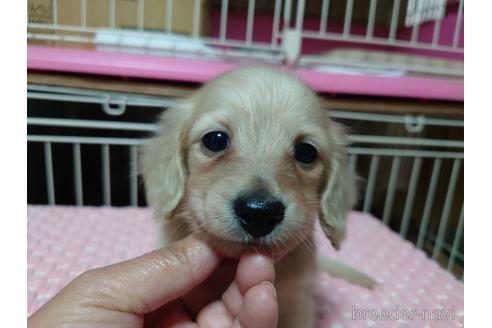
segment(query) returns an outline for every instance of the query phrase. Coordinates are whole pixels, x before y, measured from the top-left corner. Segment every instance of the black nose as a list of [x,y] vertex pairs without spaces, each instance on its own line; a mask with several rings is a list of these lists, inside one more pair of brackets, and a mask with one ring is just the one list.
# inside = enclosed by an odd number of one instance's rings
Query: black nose
[[251,235],[256,238],[264,236],[270,233],[284,218],[285,207],[282,202],[281,202],[267,192],[256,192],[256,193],[239,196],[234,202],[234,210],[243,229]]

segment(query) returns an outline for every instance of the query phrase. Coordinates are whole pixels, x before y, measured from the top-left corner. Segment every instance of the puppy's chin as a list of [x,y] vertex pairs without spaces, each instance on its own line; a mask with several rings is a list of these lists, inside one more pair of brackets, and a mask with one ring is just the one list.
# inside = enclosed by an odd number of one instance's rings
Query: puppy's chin
[[280,247],[272,243],[263,243],[236,241],[229,239],[221,238],[206,232],[202,230],[201,237],[209,243],[214,248],[225,256],[232,258],[239,258],[242,253],[247,252],[252,252],[268,254],[274,257],[275,261],[278,261],[294,249],[298,245],[295,243],[289,243],[291,247]]

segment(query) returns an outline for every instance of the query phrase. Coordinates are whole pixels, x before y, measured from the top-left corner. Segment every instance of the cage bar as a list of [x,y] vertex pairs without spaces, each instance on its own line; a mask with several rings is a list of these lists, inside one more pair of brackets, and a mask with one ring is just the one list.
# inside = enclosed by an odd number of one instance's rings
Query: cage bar
[[72,147],[73,151],[74,175],[75,195],[76,205],[78,206],[82,206],[83,204],[83,188],[82,177],[81,154],[80,143],[75,143]]
[[448,224],[451,207],[455,191],[459,173],[461,165],[461,160],[457,159],[454,161],[450,178],[441,217],[437,236],[432,255],[432,259],[436,260],[440,253],[442,247],[443,241]]
[[464,142],[456,140],[432,139],[401,137],[380,136],[362,135],[349,135],[347,139],[351,142],[358,143],[391,144],[409,145],[422,146],[429,146],[450,147],[460,148],[464,147]]
[[88,26],[87,25],[87,0],[81,0],[81,20],[81,25],[84,27]]
[[[360,120],[376,122],[399,123],[403,124],[407,122],[407,115],[393,115],[385,114],[363,113],[352,112],[336,111],[330,111],[330,117],[341,119]],[[465,122],[462,120],[425,117],[423,121],[425,125],[438,125],[442,126],[463,127]],[[417,117],[414,116],[409,116],[413,119]]]
[[418,40],[420,25],[419,23],[415,23],[412,28],[411,38],[411,42],[410,43],[412,46],[417,44]]
[[357,162],[358,157],[357,154],[351,154],[353,155],[349,155],[349,165],[352,171],[355,172],[356,172]]
[[417,248],[422,249],[425,239],[425,234],[426,234],[432,208],[434,203],[435,191],[436,189],[442,162],[442,158],[436,158],[434,162],[432,173],[427,195],[427,199],[424,206],[424,211],[421,223],[419,229],[417,244]]
[[68,136],[43,135],[27,135],[27,142],[40,142],[63,143],[68,143],[93,144],[120,145],[139,145],[145,143],[146,139],[134,138],[123,138],[101,137]]
[[221,4],[221,8],[220,27],[220,34],[219,34],[221,43],[226,41],[227,24],[228,6],[228,0],[222,0]]
[[373,37],[375,20],[377,4],[377,0],[371,0],[370,5],[368,17],[368,21],[366,35],[366,39],[370,40]]
[[137,23],[139,31],[140,30],[144,30],[144,9],[145,11],[144,4],[144,0],[138,0],[138,23]]
[[270,43],[271,47],[277,47],[278,43],[280,23],[280,12],[282,9],[282,0],[275,0],[275,10],[273,16],[272,35],[272,39]]
[[110,0],[109,18],[109,25],[111,28],[115,28],[116,24],[115,25],[116,15],[116,5],[115,1],[117,0]]
[[249,0],[248,3],[247,19],[246,34],[246,44],[250,46],[252,42],[254,23],[255,4],[255,0]]
[[303,27],[304,16],[305,4],[305,0],[297,0],[297,7],[296,24],[295,26],[296,30],[301,31]]
[[389,41],[392,42],[395,40],[398,22],[399,16],[400,4],[400,0],[394,0],[393,9],[391,18],[391,22],[389,36]]
[[282,0],[275,0],[275,6],[273,22],[272,29],[272,35],[271,46],[275,48],[278,44],[279,30],[280,16],[282,4]]
[[[407,120],[406,115],[371,114],[365,113],[344,112],[340,111],[331,111],[330,116],[334,118],[354,120],[370,121],[375,122],[400,123],[404,124]],[[463,120],[456,120],[452,119],[440,118],[424,117],[424,125],[437,125],[446,126],[463,127],[464,125]]]
[[328,19],[329,9],[329,0],[323,0],[322,5],[321,12],[320,25],[319,30],[319,34],[322,35],[326,32]]
[[101,149],[102,151],[102,162],[103,184],[103,201],[105,206],[110,206],[111,204],[111,190],[110,164],[110,160],[109,145],[107,144],[103,144]]
[[131,146],[130,147],[130,163],[131,167],[130,180],[130,204],[133,206],[137,206],[138,202],[138,169],[137,150],[137,146],[133,145]]
[[345,39],[349,36],[350,32],[352,18],[353,4],[353,0],[347,0],[346,8],[345,13],[344,21],[343,34],[344,39]]
[[399,173],[400,165],[401,158],[397,156],[393,158],[393,160],[388,187],[388,188],[383,214],[383,221],[387,226],[390,221],[393,204],[396,186],[397,181]]
[[410,221],[411,212],[412,212],[415,195],[420,173],[421,164],[423,159],[417,156],[414,160],[412,168],[411,173],[409,188],[407,192],[407,197],[406,197],[404,210],[402,218],[402,222],[400,230],[400,235],[404,238],[406,238]]
[[464,207],[462,204],[462,207],[459,219],[458,227],[453,241],[452,248],[449,259],[447,267],[447,271],[451,271],[454,265],[456,257],[458,253],[458,247],[462,237],[464,229]]
[[172,25],[173,7],[173,0],[166,0],[166,15],[165,30],[167,34],[171,34],[172,32]]
[[378,171],[379,164],[380,158],[378,155],[373,155],[371,159],[370,169],[369,174],[366,190],[363,208],[364,213],[365,212],[369,212],[372,204],[372,201],[375,184]]
[[150,123],[121,122],[117,121],[102,121],[94,120],[72,119],[44,118],[29,117],[26,122],[31,125],[45,126],[62,127],[87,128],[94,129],[101,129],[120,130],[131,131],[150,132],[154,132],[158,131],[158,124]]
[[453,48],[457,48],[458,46],[459,38],[461,30],[462,19],[463,15],[463,0],[460,0],[459,7],[457,15],[456,23],[453,40],[453,45],[452,43]]
[[291,14],[292,8],[292,0],[285,0],[284,9],[283,21],[284,23],[284,29],[286,29],[290,27]]
[[[101,104],[107,102],[108,95],[112,99],[119,99],[125,96],[127,105],[151,107],[167,107],[175,105],[176,101],[172,98],[151,96],[135,95],[124,93],[86,90],[82,89],[29,84],[27,87],[28,91],[28,98],[33,99],[40,99],[62,101],[80,102],[97,103]],[[337,119],[359,120],[377,122],[398,123],[405,124],[408,120],[407,115],[398,115],[334,111],[330,111],[330,117]],[[432,125],[458,127],[464,127],[464,120],[427,117],[422,118],[423,126]]]
[[51,205],[55,205],[56,200],[55,199],[55,195],[54,178],[53,171],[52,152],[51,143],[49,142],[45,142],[44,145],[45,170],[47,192],[48,202]]
[[[427,232],[425,238],[425,239],[430,241],[433,244],[431,245],[435,245],[437,238],[435,233],[431,232]],[[449,255],[451,253],[452,249],[452,245],[445,241],[443,241],[442,246],[442,251],[446,251]],[[458,251],[458,252],[456,255],[456,257],[460,260],[464,260],[464,255],[463,253]],[[438,260],[435,260],[440,263],[442,263]],[[431,254],[430,257],[432,258]]]
[[201,0],[195,0],[194,3],[194,10],[193,28],[192,35],[194,38],[198,38],[200,33],[200,24],[201,4]]
[[52,17],[53,25],[58,25],[58,0],[52,0]]
[[439,151],[410,150],[404,149],[373,148],[352,147],[348,149],[350,154],[370,155],[387,156],[413,157],[440,158],[453,158],[451,159],[460,158],[464,158],[464,154],[459,152]]
[[436,21],[435,22],[433,36],[432,43],[432,45],[435,49],[439,44],[439,40],[441,28],[442,20],[440,19]]
[[[36,92],[28,91],[27,96],[31,99],[50,100],[74,102],[84,103],[101,104],[101,105],[106,104],[121,104],[122,96],[117,95],[115,96],[102,92],[98,94],[78,94],[49,94],[42,92]],[[168,107],[174,105],[175,101],[163,98],[164,99],[143,98],[137,97],[125,96],[125,104],[128,106],[157,107]]]

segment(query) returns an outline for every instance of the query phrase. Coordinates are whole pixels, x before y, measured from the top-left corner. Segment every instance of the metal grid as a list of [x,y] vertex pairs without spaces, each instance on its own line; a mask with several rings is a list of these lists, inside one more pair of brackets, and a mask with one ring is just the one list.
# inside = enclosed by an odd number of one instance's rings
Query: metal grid
[[[429,138],[422,134],[429,129],[454,129],[462,134],[463,120],[404,115],[374,114],[333,110],[333,118],[351,126],[353,132],[348,136],[353,145],[349,148],[350,164],[364,179],[358,210],[372,213],[404,238],[411,240],[449,271],[461,278],[464,260],[462,239],[464,222],[462,185],[464,153],[462,137],[455,140]],[[121,182],[117,187],[129,195],[122,205],[140,206],[145,204],[139,184],[137,154],[138,145],[142,144],[148,135],[156,130],[155,118],[160,112],[174,103],[175,99],[81,89],[32,85],[28,85],[28,103],[36,102],[30,108],[28,116],[28,145],[39,147],[41,151],[39,159],[44,167],[44,188],[47,196],[45,203],[52,205],[59,204],[58,195],[73,193],[73,205],[94,205],[84,199],[84,189],[98,173],[101,177],[97,187],[101,192],[100,205],[110,206],[115,204],[113,199],[115,183]],[[68,105],[68,111],[62,115],[59,110],[53,110],[49,116],[45,111],[34,111],[40,107],[50,108],[55,104],[91,104],[92,114],[82,118],[75,112],[75,118],[66,118],[73,109]],[[405,136],[373,135],[358,130],[357,124],[365,126],[374,124],[398,126]],[[129,173],[119,182],[113,171],[114,167],[121,165],[111,152],[118,147],[129,159]],[[84,147],[97,147],[99,161],[95,169],[84,177],[82,167],[90,160]],[[70,188],[65,186],[61,192],[55,189],[56,179],[63,179],[56,168],[66,170],[73,181]],[[59,145],[70,147],[69,158],[63,158],[63,163],[56,163],[55,148]],[[144,120],[123,119],[125,115],[137,110],[140,114],[144,109],[155,112]]]
[[[398,39],[397,33],[399,18],[398,16],[402,0],[393,0],[393,9],[391,15],[391,24],[389,28],[387,37],[379,37],[374,34],[374,22],[377,11],[378,0],[370,0],[370,4],[366,31],[363,35],[355,35],[351,33],[352,15],[354,0],[347,0],[346,5],[345,16],[341,33],[331,33],[327,32],[326,14],[323,10],[319,30],[303,30],[302,35],[306,38],[318,38],[326,40],[349,41],[382,45],[405,47],[430,50],[437,50],[442,51],[463,53],[463,46],[459,46],[459,41],[463,16],[463,0],[460,0],[454,28],[452,44],[443,44],[440,40],[441,19],[436,19],[433,28],[433,37],[429,43],[418,39],[421,23],[417,23],[412,26],[410,40]],[[298,1],[298,14],[296,18],[296,29],[302,30],[302,9],[305,1]],[[323,0],[323,8],[327,11],[330,0]],[[418,1],[410,1],[407,6],[418,6]],[[453,3],[456,1],[448,1],[448,3]],[[444,6],[445,3],[440,5]]]
[[[30,11],[28,17],[28,40],[32,42],[63,42],[81,46],[86,45],[119,51],[138,51],[156,54],[184,56],[188,54],[216,58],[233,57],[261,59],[279,63],[286,62],[290,65],[311,66],[320,64],[375,69],[400,69],[411,72],[463,76],[462,63],[444,60],[427,62],[425,58],[440,57],[444,54],[463,54],[462,32],[464,17],[464,0],[431,1],[427,0],[392,0],[386,26],[378,27],[376,22],[383,13],[383,4],[388,7],[387,1],[379,0],[360,1],[368,4],[363,9],[363,17],[354,17],[358,3],[353,0],[319,0],[319,7],[307,14],[305,9],[311,2],[303,0],[276,0],[267,12],[258,13],[257,6],[262,1],[248,0],[230,2],[226,0],[217,1],[190,0],[181,1],[163,0],[162,25],[159,29],[150,31],[147,27],[145,11],[146,1],[138,0],[132,29],[117,26],[119,0],[105,0],[108,6],[107,17],[93,26],[89,25],[88,0],[72,1],[78,19],[73,22],[60,22],[58,10],[60,0],[51,0],[47,8],[50,16],[44,21],[35,18],[35,5],[30,1]],[[339,48],[358,48],[371,53],[367,46],[383,49],[386,56],[378,61],[367,60],[363,55],[334,57],[325,55],[326,49],[333,49],[334,43]],[[187,35],[176,35],[173,8],[189,1],[193,1],[193,8],[188,23]],[[229,34],[238,24],[237,15],[232,15],[230,7],[242,3],[245,27],[240,36]],[[205,9],[208,16],[216,18],[218,27],[212,34],[201,31]],[[306,52],[301,46],[313,41],[320,42],[318,53]],[[450,19],[454,21],[444,29],[452,29],[452,36],[443,39],[443,22]],[[408,52],[424,51],[418,60],[414,55],[395,59],[395,54],[404,54]],[[330,18],[333,8],[343,8],[344,12],[338,20]],[[267,27],[258,24],[260,14],[269,18]],[[429,31],[429,37],[422,37],[423,30]],[[422,10],[429,5],[430,15]],[[218,12],[218,17],[212,15],[211,11]],[[411,27],[401,24],[411,22]],[[407,17],[401,17],[402,11]],[[425,20],[426,15],[432,18]]]

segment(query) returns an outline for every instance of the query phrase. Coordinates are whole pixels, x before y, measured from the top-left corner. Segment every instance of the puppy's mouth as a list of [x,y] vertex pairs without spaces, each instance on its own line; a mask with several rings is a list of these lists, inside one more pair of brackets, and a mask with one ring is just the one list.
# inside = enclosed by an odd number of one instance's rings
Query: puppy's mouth
[[249,247],[269,247],[273,246],[272,238],[270,236],[259,238],[243,238],[239,237],[237,238],[231,237],[221,236],[208,230],[204,227],[201,227],[200,229],[202,233],[206,236],[208,240],[215,241],[227,244],[236,246]]
[[269,235],[264,237],[258,238],[239,237],[235,238],[230,236],[219,235],[208,230],[204,227],[201,227],[198,231],[212,246],[225,255],[229,257],[238,257],[243,253],[247,251],[260,252],[271,254],[274,258],[278,260],[291,251],[292,247],[287,248],[285,243],[280,243],[271,236]]

